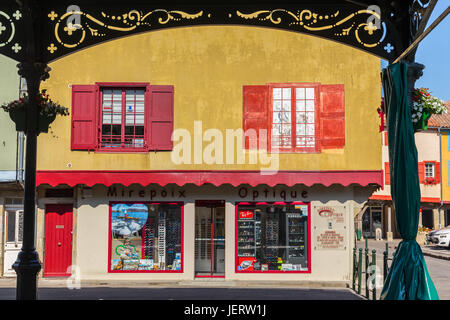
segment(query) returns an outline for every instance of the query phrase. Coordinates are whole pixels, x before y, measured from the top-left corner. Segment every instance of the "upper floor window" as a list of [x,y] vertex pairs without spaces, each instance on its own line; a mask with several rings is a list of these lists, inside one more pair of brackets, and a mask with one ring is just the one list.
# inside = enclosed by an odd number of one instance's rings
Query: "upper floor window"
[[103,89],[101,92],[102,101],[101,134],[99,145],[101,149],[116,148],[144,148],[146,144],[145,137],[145,112],[146,108],[145,99],[145,89]]
[[434,178],[435,176],[435,163],[425,162],[425,178]]
[[245,137],[245,148],[250,149],[266,149],[272,152],[319,152],[323,149],[330,149],[343,148],[345,144],[345,112],[344,85],[323,85],[319,83],[288,83],[286,84],[249,85],[243,87],[243,127],[245,134],[252,131],[257,132],[256,136],[249,134]]
[[272,123],[271,144],[272,148],[288,149],[305,148],[315,148],[316,136],[316,128],[315,110],[316,106],[315,99],[315,88],[298,87],[286,88],[272,88]]
[[145,152],[151,150],[172,150],[173,144],[171,138],[173,130],[174,104],[174,91],[173,86],[150,85],[146,83],[97,83],[93,85],[72,85],[72,125],[71,150],[89,150],[109,152]]

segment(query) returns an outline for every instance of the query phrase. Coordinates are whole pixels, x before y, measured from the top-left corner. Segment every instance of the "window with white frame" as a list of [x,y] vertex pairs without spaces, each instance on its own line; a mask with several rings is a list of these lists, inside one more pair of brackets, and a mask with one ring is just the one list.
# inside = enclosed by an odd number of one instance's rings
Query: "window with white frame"
[[101,148],[144,148],[144,139],[145,89],[121,88],[118,89],[106,89],[102,90],[102,125]]
[[279,88],[273,88],[272,135],[272,147],[292,149],[299,148],[315,148],[316,143],[315,130],[316,125],[315,116],[315,88],[309,88],[299,87]]
[[425,178],[434,178],[435,176],[435,167],[434,163],[429,162],[428,164],[426,161],[425,166]]

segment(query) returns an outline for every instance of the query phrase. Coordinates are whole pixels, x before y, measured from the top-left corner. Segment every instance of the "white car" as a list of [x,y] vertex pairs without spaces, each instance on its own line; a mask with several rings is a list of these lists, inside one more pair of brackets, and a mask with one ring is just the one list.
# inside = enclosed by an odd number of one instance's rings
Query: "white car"
[[434,244],[444,247],[449,247],[450,249],[450,226],[448,226],[442,229],[433,231],[428,234],[428,240]]

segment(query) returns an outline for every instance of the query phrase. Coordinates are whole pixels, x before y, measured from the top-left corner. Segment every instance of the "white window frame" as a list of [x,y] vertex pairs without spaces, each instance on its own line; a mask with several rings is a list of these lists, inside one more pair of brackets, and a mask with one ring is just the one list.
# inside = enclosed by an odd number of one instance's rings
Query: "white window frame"
[[[425,162],[424,168],[424,172],[425,178],[435,178],[435,163],[431,162]],[[431,166],[431,171],[432,175],[429,175],[426,173],[430,170],[428,169],[427,171],[427,166]]]

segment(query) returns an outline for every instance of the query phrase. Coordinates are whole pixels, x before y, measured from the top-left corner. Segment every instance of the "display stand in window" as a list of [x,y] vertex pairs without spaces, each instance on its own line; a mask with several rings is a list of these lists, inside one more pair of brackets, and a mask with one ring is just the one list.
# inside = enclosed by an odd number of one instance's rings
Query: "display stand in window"
[[157,271],[172,272],[182,272],[182,236],[181,232],[182,226],[182,204],[178,203],[111,203],[111,210],[110,272],[153,272]]
[[237,229],[236,233],[237,239],[236,243],[237,247],[236,272],[309,272],[309,250],[309,205],[304,203],[300,204],[295,203],[289,204],[252,204],[237,204]]

